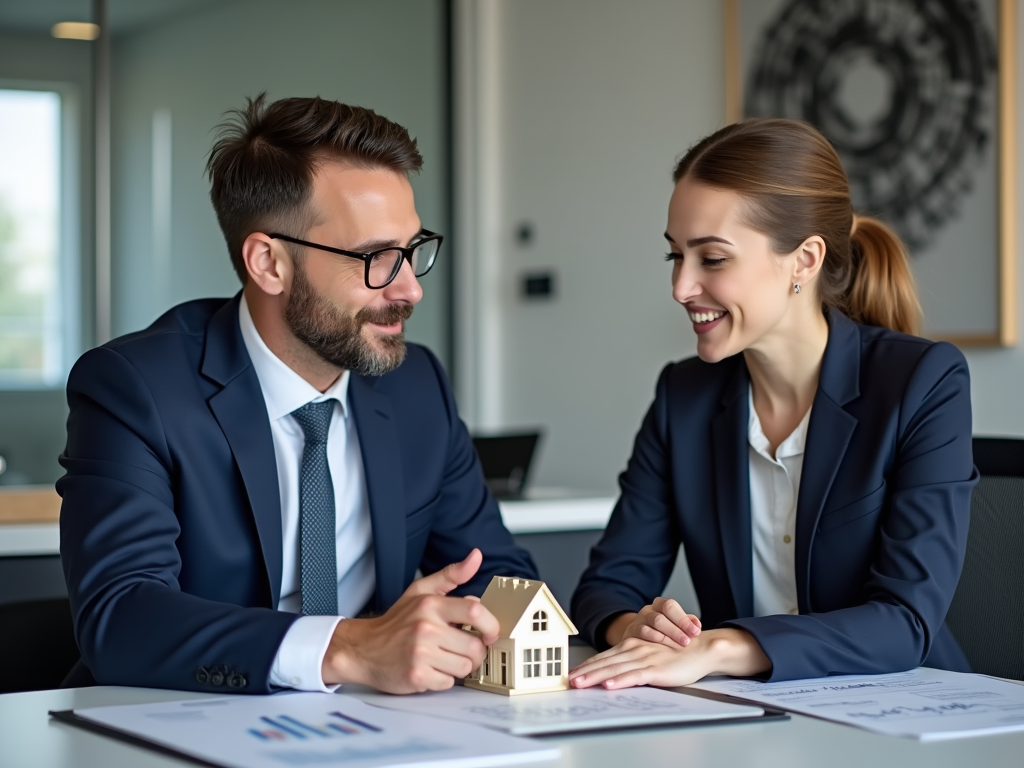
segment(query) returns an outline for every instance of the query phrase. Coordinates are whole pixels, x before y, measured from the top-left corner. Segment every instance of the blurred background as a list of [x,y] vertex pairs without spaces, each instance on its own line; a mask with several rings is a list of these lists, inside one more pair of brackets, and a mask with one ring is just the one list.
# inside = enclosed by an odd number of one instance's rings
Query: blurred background
[[[423,224],[447,236],[438,265],[424,280],[425,297],[409,324],[409,337],[433,348],[454,381],[464,419],[479,434],[539,427],[543,434],[531,472],[533,486],[570,489],[583,496],[610,498],[663,365],[694,353],[694,337],[683,311],[671,299],[663,236],[673,163],[693,142],[727,122],[733,92],[727,78],[740,38],[730,32],[729,4],[718,0],[145,0],[4,0],[0,5],[0,453],[7,463],[0,485],[50,485],[59,477],[67,411],[63,389],[69,367],[86,348],[146,326],[174,304],[193,298],[231,295],[239,289],[209,201],[204,161],[224,112],[265,90],[273,98],[316,95],[367,106],[410,128],[427,162],[413,183]],[[965,345],[971,371],[976,434],[1024,435],[1024,350],[995,343]],[[60,22],[95,22],[100,26],[62,31],[88,39],[55,38]],[[1024,36],[1023,19],[1010,30],[1014,43]],[[1008,294],[1020,298],[1020,277],[1014,277]],[[1014,62],[1009,82],[1024,84]]]

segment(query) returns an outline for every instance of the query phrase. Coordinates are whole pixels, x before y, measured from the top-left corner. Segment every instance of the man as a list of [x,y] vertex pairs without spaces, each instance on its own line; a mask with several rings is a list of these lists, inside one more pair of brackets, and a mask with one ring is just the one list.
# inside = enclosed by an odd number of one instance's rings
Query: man
[[[482,662],[485,645],[497,637],[498,621],[474,598],[496,574],[536,578],[534,563],[504,529],[440,364],[426,349],[403,343],[404,323],[423,294],[417,278],[431,268],[442,238],[421,227],[407,175],[421,168],[422,159],[405,129],[367,110],[311,97],[265,104],[262,95],[225,124],[208,160],[212,200],[243,290],[234,299],[192,301],[174,308],[148,328],[85,353],[68,378],[68,444],[63,456],[61,550],[83,662],[69,680],[195,690],[264,693],[283,688],[322,690],[353,681],[398,693],[447,688]],[[457,628],[465,623],[480,629],[481,638]]]

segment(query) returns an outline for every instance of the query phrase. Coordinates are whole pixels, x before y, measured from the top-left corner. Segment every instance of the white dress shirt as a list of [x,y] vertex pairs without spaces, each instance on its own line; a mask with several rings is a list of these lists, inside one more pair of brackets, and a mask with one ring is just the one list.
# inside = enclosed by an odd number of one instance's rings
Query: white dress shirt
[[753,570],[753,607],[755,616],[798,613],[798,603],[795,564],[796,512],[810,409],[796,428],[778,447],[774,458],[770,453],[768,442],[753,404],[752,388],[748,394],[749,417],[748,434],[750,502],[752,534]]
[[243,294],[238,311],[242,337],[260,383],[270,423],[276,461],[282,519],[283,569],[278,610],[301,613],[299,476],[305,440],[302,429],[290,413],[311,402],[335,401],[327,442],[327,456],[334,492],[339,616],[302,616],[287,631],[273,663],[270,676],[271,685],[314,691],[334,690],[322,683],[321,664],[329,642],[340,617],[353,615],[364,607],[376,587],[371,525],[363,465],[358,436],[347,398],[350,374],[347,370],[322,394],[269,350],[255,326]]

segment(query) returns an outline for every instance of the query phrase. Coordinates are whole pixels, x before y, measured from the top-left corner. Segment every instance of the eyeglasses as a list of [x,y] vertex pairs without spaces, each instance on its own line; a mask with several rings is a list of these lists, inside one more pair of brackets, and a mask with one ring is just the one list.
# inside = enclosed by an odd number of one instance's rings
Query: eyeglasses
[[269,237],[361,260],[365,263],[364,281],[367,287],[373,289],[383,289],[398,276],[404,260],[408,260],[415,276],[420,277],[426,274],[434,264],[443,239],[442,235],[424,229],[420,231],[421,238],[408,247],[390,247],[365,254],[317,244],[278,233],[270,233]]

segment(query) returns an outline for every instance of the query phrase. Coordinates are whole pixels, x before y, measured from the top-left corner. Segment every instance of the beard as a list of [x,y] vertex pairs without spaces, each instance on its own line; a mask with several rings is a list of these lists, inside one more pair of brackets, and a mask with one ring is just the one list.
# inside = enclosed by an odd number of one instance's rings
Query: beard
[[[380,376],[395,370],[405,358],[404,322],[412,315],[412,305],[392,305],[376,308],[364,308],[352,316],[346,316],[332,303],[317,293],[307,278],[300,264],[296,261],[292,292],[285,310],[285,319],[294,335],[309,347],[323,360],[335,366],[366,376]],[[389,325],[400,321],[404,324],[402,332],[394,335],[376,335],[375,343],[363,337],[362,330],[366,323]]]

